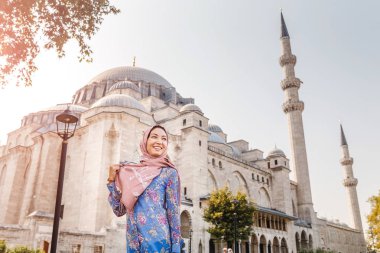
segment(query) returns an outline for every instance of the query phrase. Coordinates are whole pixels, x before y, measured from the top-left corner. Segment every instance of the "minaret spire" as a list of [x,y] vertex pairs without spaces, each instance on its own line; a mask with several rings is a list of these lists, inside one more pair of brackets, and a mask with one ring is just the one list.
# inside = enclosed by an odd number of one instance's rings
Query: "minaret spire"
[[353,158],[350,157],[348,146],[344,133],[342,125],[340,125],[341,133],[341,138],[342,158],[340,161],[345,173],[345,178],[343,181],[343,185],[345,186],[347,193],[349,205],[349,209],[351,218],[351,224],[354,228],[358,230],[363,231],[359,205],[356,188],[358,181],[354,176],[352,167],[353,163]]
[[281,38],[285,37],[289,37],[289,35],[286,25],[282,12],[282,9],[281,11]]
[[340,124],[341,136],[341,146],[346,145],[347,145],[347,143],[345,135],[343,129],[342,124]]
[[284,112],[287,116],[289,133],[291,148],[291,153],[292,171],[295,172],[297,184],[297,192],[298,216],[302,219],[307,221],[312,224],[316,222],[315,212],[314,212],[312,200],[310,180],[308,167],[306,147],[304,133],[302,116],[302,112],[304,108],[304,103],[299,98],[298,91],[301,85],[301,80],[296,77],[294,67],[296,63],[296,56],[292,54],[289,35],[283,16],[281,11],[281,38],[282,54],[280,58],[280,64],[283,70],[284,78],[280,83],[285,95],[285,100],[282,107]]

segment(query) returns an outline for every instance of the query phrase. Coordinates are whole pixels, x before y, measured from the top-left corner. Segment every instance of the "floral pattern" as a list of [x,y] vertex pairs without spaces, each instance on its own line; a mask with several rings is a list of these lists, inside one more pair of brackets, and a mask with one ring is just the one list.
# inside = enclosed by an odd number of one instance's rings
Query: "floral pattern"
[[115,183],[111,183],[107,185],[110,192],[108,200],[116,216],[121,216],[127,213],[126,240],[127,238],[127,253],[180,253],[180,244],[181,238],[180,233],[179,200],[179,179],[177,170],[170,168],[163,168],[159,176],[156,177],[145,190],[136,203],[133,211],[128,212],[122,203],[120,202],[121,194],[116,188]]

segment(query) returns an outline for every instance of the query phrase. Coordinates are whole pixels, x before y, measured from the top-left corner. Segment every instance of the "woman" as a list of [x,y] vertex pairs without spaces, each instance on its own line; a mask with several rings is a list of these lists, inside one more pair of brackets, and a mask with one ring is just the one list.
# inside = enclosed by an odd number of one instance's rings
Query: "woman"
[[170,160],[167,154],[168,137],[166,131],[162,126],[156,125],[144,132],[143,139],[140,144],[140,148],[142,153],[140,164],[123,163],[110,166],[107,186],[110,192],[109,201],[114,213],[118,216],[127,215],[127,225],[126,229],[127,247],[127,252],[150,253],[156,252],[175,253],[180,253],[180,219],[179,215],[180,203],[180,182],[178,172]]

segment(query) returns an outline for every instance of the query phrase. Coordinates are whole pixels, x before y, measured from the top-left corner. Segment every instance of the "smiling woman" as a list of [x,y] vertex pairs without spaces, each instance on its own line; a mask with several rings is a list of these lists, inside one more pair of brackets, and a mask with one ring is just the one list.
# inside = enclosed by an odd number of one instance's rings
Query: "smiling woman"
[[169,159],[167,154],[168,138],[166,130],[162,126],[156,125],[145,131],[143,139],[140,144],[142,155],[140,164],[123,163],[110,166],[108,182],[107,186],[110,192],[109,197],[109,202],[116,216],[121,216],[127,213],[127,229],[126,233],[127,245],[127,252],[180,252],[181,233],[180,232],[180,182],[178,172],[174,165]]

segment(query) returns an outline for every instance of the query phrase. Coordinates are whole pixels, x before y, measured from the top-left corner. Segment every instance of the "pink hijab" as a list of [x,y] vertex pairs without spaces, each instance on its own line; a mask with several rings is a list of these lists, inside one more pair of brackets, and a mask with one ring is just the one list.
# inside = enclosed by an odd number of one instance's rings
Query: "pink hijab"
[[[162,155],[158,157],[154,157],[149,154],[146,147],[148,138],[151,131],[155,128],[160,128],[167,132],[164,128],[158,125],[155,125],[144,132],[143,140],[140,143],[140,147],[142,154],[140,164],[121,164],[119,172],[116,177],[116,186],[121,189],[122,195],[120,200],[129,211],[132,210],[138,198],[145,190],[147,188],[154,178],[158,176],[161,172],[162,168],[166,167],[170,167],[176,169],[174,165],[170,160],[167,154],[167,148]],[[180,191],[180,187],[178,190]]]

